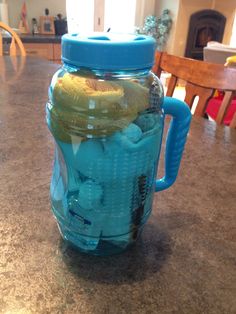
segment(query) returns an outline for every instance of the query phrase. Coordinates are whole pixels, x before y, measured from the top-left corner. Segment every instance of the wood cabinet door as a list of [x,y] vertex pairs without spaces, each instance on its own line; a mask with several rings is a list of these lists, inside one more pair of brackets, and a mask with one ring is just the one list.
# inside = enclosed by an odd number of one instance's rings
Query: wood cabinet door
[[24,46],[26,51],[26,55],[29,56],[36,56],[45,58],[49,60],[53,60],[54,56],[53,51],[53,44],[51,43],[24,43]]
[[53,44],[53,59],[55,62],[59,62],[60,64],[61,60],[61,44]]

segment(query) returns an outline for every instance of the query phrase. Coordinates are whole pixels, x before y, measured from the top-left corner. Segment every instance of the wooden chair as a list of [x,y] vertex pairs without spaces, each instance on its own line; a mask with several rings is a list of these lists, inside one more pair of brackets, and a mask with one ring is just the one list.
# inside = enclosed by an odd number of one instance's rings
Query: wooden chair
[[[229,105],[236,94],[236,69],[225,67],[220,64],[214,64],[182,57],[172,55],[165,53],[156,52],[156,62],[153,68],[154,72],[159,76],[162,71],[165,71],[171,74],[171,77],[168,84],[166,96],[172,96],[177,85],[178,79],[182,80],[186,83],[185,88],[186,92],[185,101],[191,109],[196,96],[200,96],[194,113],[195,115],[204,117],[208,101],[214,96],[216,90],[220,90],[225,92],[223,100],[216,118],[217,124],[222,124]],[[235,127],[236,121],[235,115],[229,127]]]
[[[17,45],[18,45],[20,53],[22,56],[26,56],[26,52],[21,40],[15,31],[14,31],[7,25],[0,21],[0,29],[2,29],[8,32],[12,37],[10,48],[9,53],[10,51],[10,56],[16,56],[17,54]],[[0,56],[3,56],[3,42],[1,32],[0,35]]]

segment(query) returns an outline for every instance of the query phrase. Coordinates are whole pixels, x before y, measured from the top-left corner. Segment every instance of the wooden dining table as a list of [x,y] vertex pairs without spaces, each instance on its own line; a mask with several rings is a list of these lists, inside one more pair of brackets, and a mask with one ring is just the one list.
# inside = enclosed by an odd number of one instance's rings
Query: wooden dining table
[[[130,313],[166,313],[187,314],[214,313],[225,314],[236,313],[236,130],[220,126],[202,118],[193,117],[177,181],[170,189],[155,194],[152,214],[144,229],[141,237],[133,247],[121,254],[108,257],[97,257],[79,253],[62,240],[50,209],[49,187],[53,161],[54,142],[45,122],[45,104],[48,98],[48,87],[53,74],[58,69],[57,65],[42,59],[26,57],[23,61],[18,58],[16,63],[9,57],[1,57],[0,62],[0,313],[8,314],[49,313],[109,313],[113,314]],[[161,175],[164,161],[163,157],[159,167]]]

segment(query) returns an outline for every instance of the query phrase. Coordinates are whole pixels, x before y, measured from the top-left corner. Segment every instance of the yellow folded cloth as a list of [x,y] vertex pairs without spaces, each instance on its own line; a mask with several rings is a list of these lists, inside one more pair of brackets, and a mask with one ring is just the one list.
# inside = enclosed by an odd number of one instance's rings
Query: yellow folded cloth
[[55,136],[62,139],[68,143],[69,135],[79,135],[83,137],[92,136],[100,137],[109,135],[124,128],[136,118],[139,112],[145,110],[148,106],[148,88],[142,86],[136,82],[128,80],[110,81],[100,80],[78,76],[67,73],[62,77],[58,78],[54,87],[52,98],[51,123],[51,129]]

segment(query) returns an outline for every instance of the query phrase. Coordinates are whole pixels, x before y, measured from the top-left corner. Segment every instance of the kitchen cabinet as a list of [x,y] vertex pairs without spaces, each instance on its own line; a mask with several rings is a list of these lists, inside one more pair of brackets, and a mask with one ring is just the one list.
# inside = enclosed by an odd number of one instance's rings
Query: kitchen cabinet
[[[26,34],[28,35],[20,35],[20,37],[25,48],[27,56],[35,56],[59,63],[61,62],[61,36],[56,36],[32,35]],[[10,46],[10,38],[8,37],[4,37],[6,38],[3,38],[4,45],[9,46]]]
[[44,58],[48,60],[51,60],[56,62],[60,62],[61,58],[61,45],[56,43],[24,43],[24,45],[26,52],[27,56],[36,56]]

